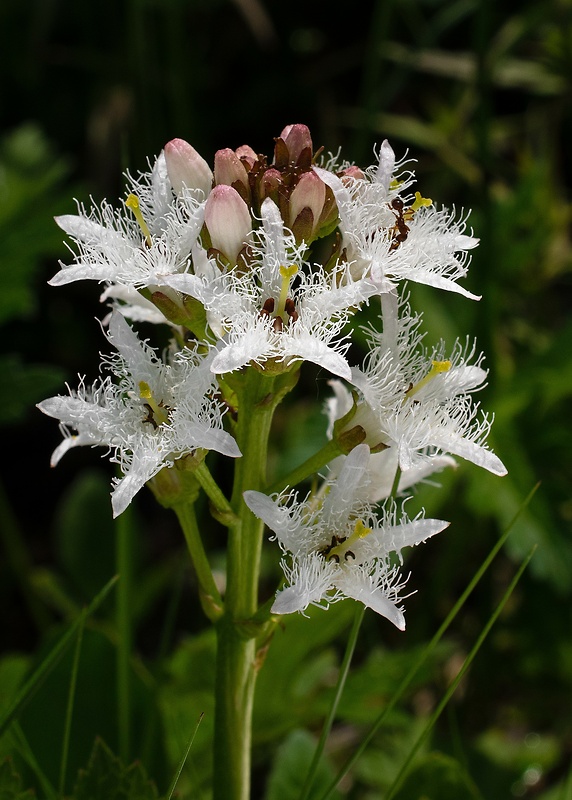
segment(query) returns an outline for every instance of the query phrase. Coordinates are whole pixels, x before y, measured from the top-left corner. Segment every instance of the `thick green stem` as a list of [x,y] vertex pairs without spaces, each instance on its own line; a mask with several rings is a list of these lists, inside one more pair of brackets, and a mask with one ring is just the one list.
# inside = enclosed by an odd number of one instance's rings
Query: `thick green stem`
[[229,527],[227,558],[227,584],[225,598],[225,612],[217,624],[217,659],[214,758],[214,800],[248,800],[250,792],[251,737],[253,699],[257,672],[256,627],[246,623],[257,611],[260,557],[264,524],[249,511],[243,500],[243,492],[248,489],[263,490],[266,482],[267,445],[274,410],[293,383],[291,374],[268,377],[252,368],[240,375],[235,389],[238,399],[238,419],[235,435],[243,456],[237,460],[231,505],[237,519]]

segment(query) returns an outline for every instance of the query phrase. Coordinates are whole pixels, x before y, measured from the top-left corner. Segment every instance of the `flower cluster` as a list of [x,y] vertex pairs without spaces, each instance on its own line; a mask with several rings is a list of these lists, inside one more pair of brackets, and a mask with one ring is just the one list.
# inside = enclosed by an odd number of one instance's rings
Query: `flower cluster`
[[[506,469],[484,442],[491,424],[471,396],[484,385],[487,373],[473,343],[456,343],[448,355],[443,344],[429,351],[422,346],[421,316],[412,312],[403,287],[408,280],[478,299],[458,282],[466,276],[470,251],[479,241],[466,232],[466,221],[410,189],[415,177],[405,163],[398,163],[387,140],[379,147],[376,164],[366,169],[314,151],[309,130],[303,125],[289,125],[276,140],[272,161],[247,146],[217,151],[212,168],[189,144],[179,138],[169,142],[147,173],[127,177],[127,194],[120,210],[106,204],[56,219],[75,244],[76,256],[49,281],[55,286],[86,278],[106,284],[101,299],[112,304],[107,336],[117,355],[103,359],[107,374],[92,386],[43,401],[39,409],[61,422],[64,439],[53,455],[53,464],[74,445],[104,445],[123,473],[111,492],[114,514],[120,514],[147,480],[191,455],[202,458],[210,449],[234,458],[242,456],[235,437],[234,419],[251,411],[237,406],[232,384],[254,370],[261,380],[296,370],[308,360],[332,375],[333,398],[328,402],[329,434],[339,451],[333,461],[330,453],[328,478],[304,502],[287,507],[284,493],[273,500],[257,488],[245,491],[245,504],[272,530],[291,561],[283,561],[288,586],[279,593],[272,611],[286,613],[347,596],[354,597],[404,628],[399,596],[403,582],[389,554],[427,539],[447,526],[439,520],[397,518],[395,497],[434,472],[455,464],[456,455],[501,476]],[[350,363],[346,322],[365,305],[378,305],[380,325],[368,330],[369,350],[361,366]],[[137,335],[127,320],[168,326],[173,344],[161,356]],[[385,501],[377,517],[373,505]]]

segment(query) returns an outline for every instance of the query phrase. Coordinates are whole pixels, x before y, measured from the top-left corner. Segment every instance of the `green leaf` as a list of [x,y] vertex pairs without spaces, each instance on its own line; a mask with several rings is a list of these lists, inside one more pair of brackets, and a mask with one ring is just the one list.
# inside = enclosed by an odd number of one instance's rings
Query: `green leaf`
[[13,762],[11,758],[6,758],[0,764],[0,800],[32,800],[35,796],[31,790],[23,791],[21,778],[14,770]]
[[62,236],[52,218],[70,205],[58,191],[68,170],[66,163],[55,156],[41,131],[35,125],[25,125],[12,132],[0,142],[0,235],[2,242],[0,273],[0,323],[18,317],[30,316],[36,306],[35,284],[43,258],[63,251]]
[[477,738],[476,748],[492,762],[504,770],[522,774],[531,767],[535,767],[543,772],[547,772],[555,767],[563,757],[563,746],[556,735],[531,733],[519,737],[512,732],[505,731],[499,728],[492,728]]
[[73,800],[155,800],[159,797],[155,784],[148,779],[142,766],[137,761],[126,768],[101,739],[97,739],[94,746],[87,768],[80,771],[73,795]]
[[[266,800],[296,800],[300,795],[316,744],[314,737],[304,730],[296,730],[291,733],[286,740],[278,749],[269,779]],[[322,759],[317,768],[313,785],[314,789],[309,792],[308,796],[309,800],[320,797],[324,786],[333,779],[333,769]],[[330,796],[335,799],[340,797],[339,793],[335,792]]]
[[461,764],[454,759],[441,753],[432,753],[419,761],[406,778],[401,788],[395,795],[395,800],[481,800],[480,794]]
[[91,597],[114,571],[115,533],[111,512],[109,479],[102,471],[92,470],[85,470],[78,476],[65,493],[58,511],[56,524],[58,549],[61,562],[70,578],[81,592],[82,597]]

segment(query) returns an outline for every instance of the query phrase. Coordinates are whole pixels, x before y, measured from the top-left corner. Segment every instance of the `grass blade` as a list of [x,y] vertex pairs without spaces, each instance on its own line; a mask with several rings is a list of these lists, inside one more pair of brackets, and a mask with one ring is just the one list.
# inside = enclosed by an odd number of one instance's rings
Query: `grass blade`
[[81,613],[78,618],[68,629],[17,694],[12,704],[0,717],[0,737],[4,733],[34,694],[47,676],[55,666],[71,642],[78,629],[102,603],[117,580],[116,575],[106,585],[90,604]]
[[123,763],[129,763],[131,744],[131,663],[133,632],[132,609],[133,574],[133,511],[130,506],[116,521],[116,569],[120,579],[116,596],[116,622],[118,634],[117,655],[117,724],[119,747],[119,755]]
[[508,600],[537,548],[536,544],[521,565],[502,598],[478,638],[452,683],[429,719],[424,729],[415,742],[402,767],[387,794],[385,800],[391,800],[395,793],[400,787],[406,775],[411,762],[421,746],[428,736],[435,724],[479,650],[484,641]]
[[62,753],[60,766],[59,787],[59,793],[62,798],[64,796],[66,776],[73,711],[77,681],[77,676],[85,622],[85,618],[81,617],[78,629],[70,680],[62,746]]
[[178,766],[166,796],[166,800],[171,800],[175,789],[187,759],[200,724],[204,716],[204,712],[201,712],[195,728],[190,738],[184,753]]
[[45,797],[45,800],[58,800],[59,796],[40,766],[31,748],[19,723],[15,721],[12,727],[11,734],[14,738],[19,753],[22,758],[28,765],[36,777]]

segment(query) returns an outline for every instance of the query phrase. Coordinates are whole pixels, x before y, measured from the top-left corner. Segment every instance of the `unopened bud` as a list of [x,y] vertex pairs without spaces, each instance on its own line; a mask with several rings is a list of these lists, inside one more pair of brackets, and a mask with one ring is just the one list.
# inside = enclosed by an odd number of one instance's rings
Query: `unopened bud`
[[275,142],[275,156],[274,163],[278,168],[283,169],[289,167],[300,167],[304,169],[310,169],[313,149],[311,136],[308,126],[301,124],[295,124],[286,126]]
[[195,456],[187,456],[176,461],[173,467],[165,467],[150,480],[148,484],[159,503],[166,508],[171,508],[179,504],[194,501],[199,494],[200,486],[192,473],[203,459],[207,451],[196,451]]
[[345,178],[358,179],[364,180],[365,174],[357,165],[353,165],[339,172],[339,176],[344,184],[346,183]]
[[239,159],[249,167],[247,168],[252,168],[259,158],[255,151],[251,147],[247,145],[243,145],[236,149],[236,154]]
[[233,150],[226,148],[216,152],[214,162],[214,172],[215,184],[231,186],[236,189],[243,199],[248,203],[250,195],[247,170],[242,162]]
[[237,262],[240,251],[248,241],[252,227],[252,223],[248,207],[237,191],[230,186],[222,184],[214,187],[209,196],[205,208],[205,222],[211,241],[212,247],[219,251],[228,261],[233,267]]
[[261,200],[269,196],[277,205],[279,201],[278,196],[279,189],[282,185],[282,175],[276,168],[268,168],[263,174],[261,182],[260,192]]
[[183,192],[183,188],[202,190],[206,196],[211,190],[213,179],[213,174],[208,164],[190,144],[181,139],[173,139],[165,145],[164,151],[168,174],[175,193],[180,196]]
[[303,239],[308,242],[314,238],[323,209],[326,196],[326,186],[314,171],[309,171],[302,174],[290,196],[290,214],[289,218],[290,226],[297,239],[301,241]]

